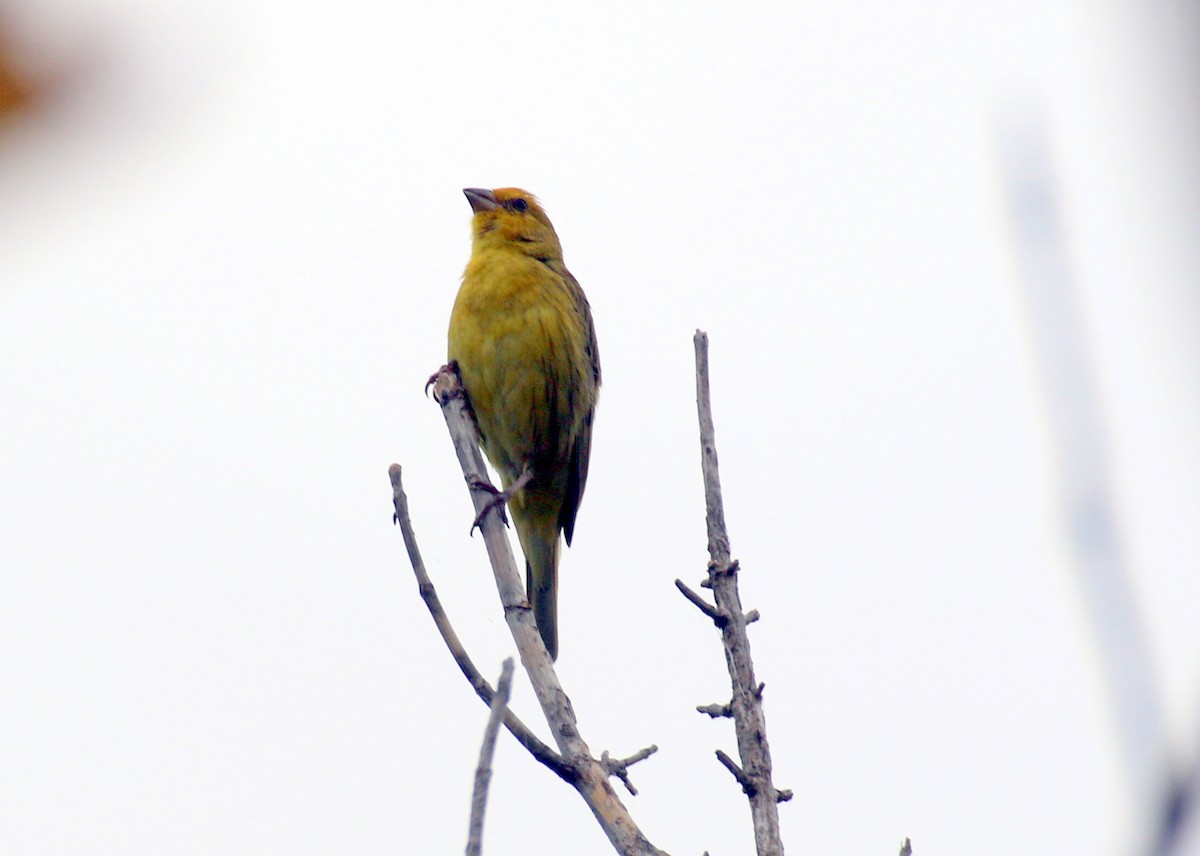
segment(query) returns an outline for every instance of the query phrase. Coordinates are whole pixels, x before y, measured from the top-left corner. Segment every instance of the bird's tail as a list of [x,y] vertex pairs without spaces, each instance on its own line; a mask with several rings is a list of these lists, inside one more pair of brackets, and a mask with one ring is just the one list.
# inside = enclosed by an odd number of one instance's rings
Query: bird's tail
[[527,558],[527,594],[541,636],[552,660],[556,659],[558,651],[557,620],[557,570],[560,548],[560,539],[555,532],[552,540],[537,538],[527,539],[533,543],[524,546]]

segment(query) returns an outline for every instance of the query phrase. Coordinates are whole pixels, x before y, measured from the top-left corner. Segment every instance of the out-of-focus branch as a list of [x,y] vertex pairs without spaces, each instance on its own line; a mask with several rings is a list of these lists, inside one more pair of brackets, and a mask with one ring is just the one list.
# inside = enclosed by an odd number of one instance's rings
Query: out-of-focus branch
[[[558,679],[551,660],[538,631],[498,509],[484,515],[480,526],[509,628],[517,645],[519,654],[570,775],[566,778],[582,796],[616,851],[624,856],[667,856],[664,852],[653,846],[636,825],[608,781],[608,773],[600,761],[593,756],[581,735],[569,700]],[[492,495],[469,487],[473,484],[488,482],[486,469],[479,447],[474,421],[467,406],[465,393],[455,371],[447,365],[432,378],[435,398],[441,406],[476,512],[483,512]]]
[[708,577],[702,585],[714,591],[715,607],[679,581],[675,584],[721,631],[732,688],[732,697],[728,707],[714,705],[698,709],[710,715],[733,715],[741,766],[719,750],[716,757],[735,777],[749,798],[758,856],[782,856],[784,851],[780,832],[777,803],[791,799],[791,792],[777,789],[772,782],[772,767],[762,702],[762,685],[756,681],[746,627],[747,616],[742,609],[737,583],[738,562],[732,560],[729,539],[725,526],[709,388],[707,335],[698,329],[694,337],[697,399],[699,417],[709,554]]
[[1141,835],[1159,839],[1165,831],[1157,828],[1172,797],[1163,715],[1147,639],[1141,623],[1118,530],[1103,412],[1055,193],[1051,152],[1044,121],[1034,105],[1026,105],[1026,113],[1006,116],[997,137],[1016,262],[1026,304],[1036,360],[1053,443],[1066,534],[1099,648],[1099,659],[1105,670],[1131,797],[1136,801]]
[[510,695],[514,665],[511,656],[503,661],[502,670],[492,704],[481,747],[480,756],[475,773],[466,856],[480,856],[482,849],[482,832],[491,773],[491,767],[500,723],[503,718]]

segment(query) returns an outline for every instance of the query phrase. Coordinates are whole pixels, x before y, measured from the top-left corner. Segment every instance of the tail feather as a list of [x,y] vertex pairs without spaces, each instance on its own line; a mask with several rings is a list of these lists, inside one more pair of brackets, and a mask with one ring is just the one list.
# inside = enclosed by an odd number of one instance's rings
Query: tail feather
[[[540,634],[553,661],[557,658],[558,648],[557,621],[557,581],[558,541],[556,537],[553,545],[532,561],[527,559],[527,593]],[[539,565],[535,572],[534,561]]]

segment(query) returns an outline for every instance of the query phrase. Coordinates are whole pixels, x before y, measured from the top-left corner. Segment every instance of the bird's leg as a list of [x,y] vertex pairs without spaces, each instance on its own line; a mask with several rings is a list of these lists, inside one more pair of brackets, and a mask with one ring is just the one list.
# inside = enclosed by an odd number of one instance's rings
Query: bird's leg
[[489,483],[477,480],[470,483],[471,488],[485,491],[492,494],[492,498],[484,506],[475,517],[470,531],[472,535],[476,528],[481,528],[483,520],[490,511],[498,508],[501,520],[507,527],[508,521],[504,509],[507,503],[516,492],[524,488],[533,479],[533,471],[527,466],[518,478],[507,489],[499,490]]

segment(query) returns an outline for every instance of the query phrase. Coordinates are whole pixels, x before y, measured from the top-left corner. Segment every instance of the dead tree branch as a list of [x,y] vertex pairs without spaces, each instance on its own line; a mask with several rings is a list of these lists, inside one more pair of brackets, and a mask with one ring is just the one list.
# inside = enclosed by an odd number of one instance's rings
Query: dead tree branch
[[[740,766],[722,752],[717,753],[719,759],[736,778],[749,799],[758,856],[782,856],[784,851],[780,832],[777,804],[791,798],[791,792],[777,789],[772,782],[772,766],[763,711],[761,686],[755,677],[746,626],[749,619],[742,609],[737,583],[738,563],[731,559],[731,548],[725,525],[710,397],[707,334],[698,330],[694,337],[697,394],[709,553],[708,577],[702,585],[713,590],[715,607],[679,581],[675,584],[685,596],[712,620],[721,632],[732,689],[730,704],[741,762]],[[721,706],[710,706],[699,710],[710,715],[725,713]]]
[[478,764],[475,772],[466,856],[481,856],[483,824],[491,775],[491,766],[500,724],[506,710],[510,696],[514,664],[511,657],[503,660],[502,669],[483,738]]

